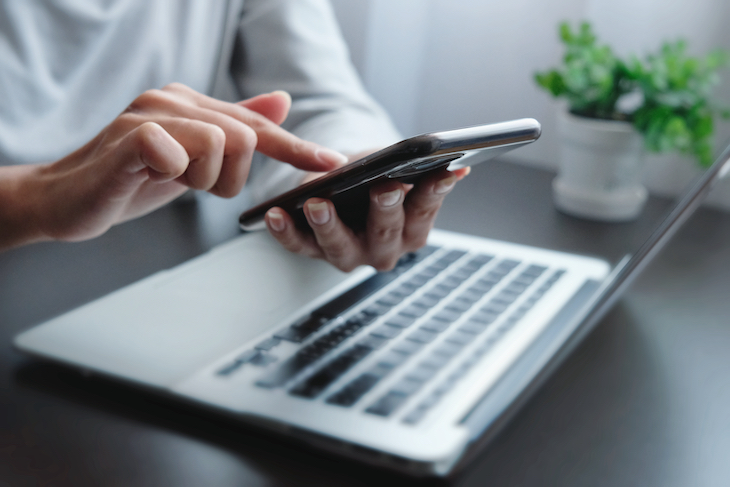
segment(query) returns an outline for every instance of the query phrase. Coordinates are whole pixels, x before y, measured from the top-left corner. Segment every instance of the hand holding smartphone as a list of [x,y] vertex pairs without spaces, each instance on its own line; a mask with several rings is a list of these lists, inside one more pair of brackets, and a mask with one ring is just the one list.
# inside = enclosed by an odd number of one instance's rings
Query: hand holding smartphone
[[415,182],[426,173],[441,169],[454,170],[477,164],[534,141],[540,136],[541,126],[536,120],[530,118],[420,135],[407,139],[332,171],[321,177],[245,211],[238,220],[245,231],[265,229],[264,216],[271,207],[280,207],[292,216],[297,226],[302,229],[308,228],[302,209],[308,199],[314,197],[329,199],[333,202],[342,221],[353,229],[361,229],[365,224],[369,204],[368,193],[371,186],[387,179],[395,179],[406,183]]

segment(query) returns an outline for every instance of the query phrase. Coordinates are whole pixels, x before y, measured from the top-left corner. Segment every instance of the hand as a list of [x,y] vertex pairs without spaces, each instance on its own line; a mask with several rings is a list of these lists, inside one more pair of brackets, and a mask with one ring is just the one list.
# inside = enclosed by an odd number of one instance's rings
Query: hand
[[311,257],[325,259],[346,273],[360,265],[370,265],[380,271],[392,269],[404,253],[416,250],[425,245],[429,231],[433,226],[438,211],[445,197],[453,188],[457,181],[469,174],[469,167],[452,172],[441,170],[426,176],[414,186],[390,180],[370,189],[370,206],[365,230],[357,233],[341,222],[331,201],[313,197],[304,204],[304,212],[313,233],[298,231],[289,215],[280,208],[273,208],[268,211],[265,218],[270,233],[287,249],[293,252]]
[[232,197],[240,191],[246,180],[254,150],[308,171],[327,171],[346,161],[345,156],[300,139],[278,126],[287,116],[291,102],[289,95],[279,91],[234,104],[212,99],[180,84],[172,84],[160,90],[151,90],[141,95],[118,117],[87,145],[59,161],[47,165],[0,168],[0,199],[6,206],[0,210],[0,225],[7,230],[0,238],[0,248],[34,241],[54,239],[73,241],[88,239],[104,232],[112,225],[143,215],[165,204],[190,188],[205,190],[222,197]]

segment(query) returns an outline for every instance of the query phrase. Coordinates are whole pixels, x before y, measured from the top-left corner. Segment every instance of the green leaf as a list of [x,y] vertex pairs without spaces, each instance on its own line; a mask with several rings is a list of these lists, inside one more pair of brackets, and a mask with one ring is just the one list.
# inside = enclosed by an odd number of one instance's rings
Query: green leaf
[[[587,117],[631,120],[638,131],[643,134],[647,148],[656,151],[672,150],[694,155],[701,164],[705,164],[711,156],[715,116],[730,118],[730,109],[720,105],[709,96],[719,81],[718,70],[730,63],[730,54],[724,50],[714,50],[702,58],[688,55],[686,41],[681,39],[661,44],[657,50],[641,58],[632,54],[627,60],[618,59],[608,45],[599,44],[590,24],[582,21],[574,30],[567,21],[559,24],[559,36],[565,48],[562,64],[551,70],[534,74],[535,83],[553,96],[568,100],[570,111]],[[634,111],[622,114],[617,103],[626,93],[637,94],[637,104],[623,104],[622,109]]]

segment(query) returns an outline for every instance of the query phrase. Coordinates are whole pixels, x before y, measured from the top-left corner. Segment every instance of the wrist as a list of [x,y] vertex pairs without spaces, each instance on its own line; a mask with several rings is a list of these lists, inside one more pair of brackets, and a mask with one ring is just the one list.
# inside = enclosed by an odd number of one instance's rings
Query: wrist
[[39,224],[41,218],[40,211],[42,193],[37,186],[40,179],[41,166],[33,165],[0,166],[0,250],[6,249],[32,243],[51,240],[42,230]]

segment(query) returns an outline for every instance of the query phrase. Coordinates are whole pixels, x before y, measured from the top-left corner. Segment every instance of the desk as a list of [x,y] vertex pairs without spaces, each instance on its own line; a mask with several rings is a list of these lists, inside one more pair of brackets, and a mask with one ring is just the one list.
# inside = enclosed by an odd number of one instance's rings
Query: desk
[[[200,222],[201,205],[186,203],[170,206],[139,220],[115,228],[97,240],[76,244],[38,244],[0,255],[0,486],[50,485],[159,486],[349,485],[361,486],[421,483],[302,447],[257,430],[233,424],[105,380],[84,378],[69,370],[29,359],[11,349],[11,339],[17,332],[159,270],[173,266],[236,234],[235,220],[227,219],[213,232]],[[450,480],[425,482],[436,485],[693,486],[727,485],[730,474],[730,251],[730,215],[704,208],[693,218],[619,303],[471,466]],[[670,203],[653,197],[641,218],[634,223],[606,224],[583,221],[556,213],[550,203],[551,173],[519,165],[494,163],[478,166],[448,199],[437,221],[441,228],[606,257],[613,262],[642,241]]]

